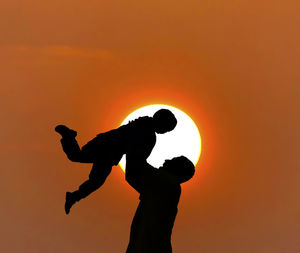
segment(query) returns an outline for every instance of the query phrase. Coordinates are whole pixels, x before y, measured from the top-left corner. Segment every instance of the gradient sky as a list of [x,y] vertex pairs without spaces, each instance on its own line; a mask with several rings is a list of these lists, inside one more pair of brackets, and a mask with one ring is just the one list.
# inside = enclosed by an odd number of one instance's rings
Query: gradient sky
[[138,201],[138,196],[125,182],[123,173],[119,167],[114,167],[112,174],[101,189],[73,208],[70,215],[66,216],[63,209],[65,192],[74,189],[87,178],[91,166],[72,163],[67,160],[61,149],[58,136],[53,130],[56,124],[63,123],[77,130],[80,144],[84,144],[98,133],[117,127],[132,110],[148,104],[163,103],[175,106],[189,114],[199,127],[203,141],[202,152],[194,179],[184,185],[173,233],[173,253],[187,252],[192,253],[293,253],[300,252],[300,148],[299,119],[300,97],[300,61],[299,2],[292,0],[268,1],[264,0],[166,1],[127,1],[123,0],[87,1],[77,0],[29,1],[11,0],[2,1],[0,11],[0,113],[1,117],[0,146],[2,174],[0,178],[1,209],[0,252],[36,253],[125,252],[128,243],[130,226]]

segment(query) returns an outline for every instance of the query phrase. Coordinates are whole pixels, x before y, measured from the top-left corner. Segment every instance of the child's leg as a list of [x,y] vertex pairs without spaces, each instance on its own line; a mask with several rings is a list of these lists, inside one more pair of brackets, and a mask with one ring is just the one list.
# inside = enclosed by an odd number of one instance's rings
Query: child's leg
[[67,137],[69,138],[62,138],[61,141],[62,146],[63,150],[66,154],[69,159],[70,160],[74,162],[86,163],[90,163],[93,161],[87,157],[86,153],[81,150],[75,138],[71,138]]
[[75,193],[74,191],[75,196],[77,195],[78,200],[79,200],[86,197],[93,192],[99,188],[103,185],[107,177],[110,173],[112,169],[112,165],[108,165],[99,163],[94,163],[91,171],[89,177],[89,179],[79,186],[79,188]]
[[69,159],[74,162],[90,163],[93,161],[90,159],[88,159],[87,154],[81,150],[75,138],[77,136],[77,132],[71,129],[64,125],[59,125],[55,127],[55,131],[61,135],[62,136],[61,143],[64,151]]
[[72,205],[76,202],[86,197],[99,188],[103,185],[107,177],[110,173],[112,169],[112,165],[107,163],[95,162],[93,165],[91,172],[89,176],[89,179],[79,186],[78,190],[73,192],[74,193],[67,193],[65,208],[67,215]]

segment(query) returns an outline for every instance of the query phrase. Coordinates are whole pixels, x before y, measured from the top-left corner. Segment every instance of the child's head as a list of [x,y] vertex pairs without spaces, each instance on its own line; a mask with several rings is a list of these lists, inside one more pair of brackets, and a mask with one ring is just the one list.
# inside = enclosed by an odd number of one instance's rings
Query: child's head
[[170,110],[164,109],[160,109],[155,113],[153,117],[155,130],[156,133],[161,134],[168,132],[173,130],[177,124],[177,121],[174,115]]

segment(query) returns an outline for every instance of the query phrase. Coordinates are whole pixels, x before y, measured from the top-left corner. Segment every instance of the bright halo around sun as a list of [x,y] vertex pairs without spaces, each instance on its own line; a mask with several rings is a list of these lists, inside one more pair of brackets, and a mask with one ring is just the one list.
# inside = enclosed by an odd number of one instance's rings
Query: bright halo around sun
[[[152,117],[157,110],[164,109],[169,109],[175,116],[177,120],[177,124],[174,130],[164,134],[156,134],[157,140],[156,144],[147,160],[148,163],[157,168],[161,166],[165,160],[180,156],[185,156],[189,159],[196,165],[199,159],[201,151],[201,139],[200,134],[196,125],[192,119],[185,113],[177,108],[172,106],[159,104],[155,104],[142,107],[136,110],[126,117],[126,119],[120,125],[125,125],[130,121],[138,118],[144,116],[148,116]],[[120,161],[120,165],[123,170],[125,170],[125,154]]]

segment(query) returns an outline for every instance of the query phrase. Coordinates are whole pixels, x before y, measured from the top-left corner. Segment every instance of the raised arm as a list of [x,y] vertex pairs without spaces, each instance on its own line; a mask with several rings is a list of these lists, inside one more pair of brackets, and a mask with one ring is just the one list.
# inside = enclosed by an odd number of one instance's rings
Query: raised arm
[[156,137],[154,132],[150,131],[146,128],[147,129],[141,128],[134,128],[130,134],[128,145],[128,149],[126,153],[126,169],[125,176],[128,183],[135,189],[139,192],[141,191],[142,181],[145,173],[145,170],[149,169],[149,165],[146,160],[150,154],[154,146],[156,141]]
[[133,154],[127,154],[126,157],[126,163],[125,178],[128,183],[137,191],[141,193],[143,181],[144,173],[145,173],[145,169],[148,165],[146,161],[143,157],[137,156]]

